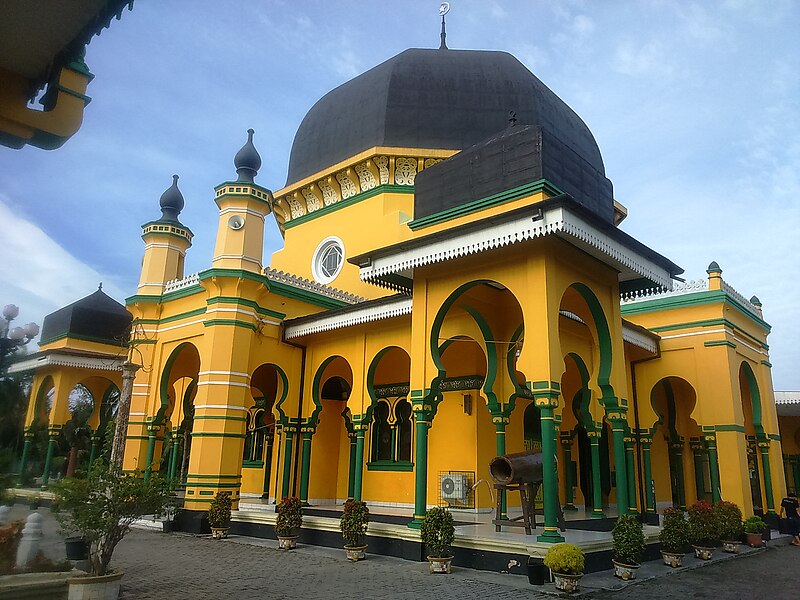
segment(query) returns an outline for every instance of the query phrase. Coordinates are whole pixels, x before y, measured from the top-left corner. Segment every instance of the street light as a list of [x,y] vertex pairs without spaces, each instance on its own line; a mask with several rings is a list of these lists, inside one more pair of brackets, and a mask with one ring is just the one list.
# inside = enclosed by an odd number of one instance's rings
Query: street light
[[3,308],[3,315],[0,319],[0,373],[1,375],[5,367],[5,361],[6,357],[14,353],[21,347],[29,343],[33,338],[37,336],[40,330],[39,326],[35,323],[31,322],[23,326],[11,327],[11,322],[19,315],[19,309],[16,305],[10,304]]

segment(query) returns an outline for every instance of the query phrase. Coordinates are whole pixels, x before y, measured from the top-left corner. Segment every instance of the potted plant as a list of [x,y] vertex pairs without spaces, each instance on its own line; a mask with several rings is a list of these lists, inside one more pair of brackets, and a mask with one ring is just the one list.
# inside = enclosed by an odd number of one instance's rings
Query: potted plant
[[227,491],[219,491],[215,496],[208,511],[208,521],[211,528],[213,539],[220,539],[227,538],[230,524],[232,502],[231,493]]
[[750,547],[759,547],[763,545],[763,531],[766,525],[762,519],[758,515],[753,515],[744,521],[743,525],[747,542]]
[[659,535],[659,539],[661,546],[661,553],[665,564],[674,568],[682,566],[682,559],[689,543],[689,524],[686,520],[683,511],[675,508],[669,508],[664,511],[664,520],[662,529]]
[[553,575],[556,589],[569,593],[577,591],[579,586],[579,582],[583,574],[585,563],[585,558],[581,549],[574,545],[566,543],[560,543],[548,549],[544,559],[544,565],[550,569]]
[[710,503],[700,500],[688,508],[688,516],[690,532],[690,541],[695,551],[696,557],[702,560],[708,560],[712,557],[714,549],[719,539],[719,529],[718,514]]
[[734,503],[726,501],[720,501],[715,505],[715,509],[717,516],[719,531],[723,552],[738,553],[741,542],[744,532],[742,512],[738,506]]
[[302,525],[302,504],[298,497],[284,497],[276,507],[277,517],[275,528],[279,543],[279,549],[285,549],[289,550],[295,548],[298,535],[298,531]]
[[421,539],[428,549],[428,559],[431,573],[442,573],[449,574],[451,570],[451,565],[453,558],[451,548],[454,538],[454,527],[452,514],[443,507],[435,507],[428,510],[421,528]]
[[348,560],[355,561],[361,560],[365,558],[365,551],[367,547],[365,540],[366,533],[369,520],[369,511],[365,503],[361,501],[348,500],[345,504],[344,508],[340,521],[340,528],[345,543],[344,547]]
[[618,517],[612,532],[613,542],[613,553],[614,575],[626,581],[635,578],[646,548],[644,535],[641,524],[634,515],[623,515]]
[[55,493],[60,509],[56,516],[64,530],[78,532],[90,545],[89,559],[90,571],[88,575],[69,578],[69,597],[76,598],[92,597],[112,600],[118,597],[120,582],[123,572],[113,572],[109,566],[115,547],[130,530],[131,525],[142,516],[152,514],[161,515],[171,500],[172,486],[170,481],[154,472],[146,482],[139,474],[127,474],[114,465],[99,464],[95,466],[85,480],[67,478],[53,484],[52,488]]

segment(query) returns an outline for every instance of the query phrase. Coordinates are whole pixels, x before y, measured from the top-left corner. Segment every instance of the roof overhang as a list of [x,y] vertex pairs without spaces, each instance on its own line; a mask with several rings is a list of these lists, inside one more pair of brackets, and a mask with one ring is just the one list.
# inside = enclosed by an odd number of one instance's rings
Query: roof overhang
[[313,334],[354,326],[369,322],[410,314],[412,310],[412,298],[400,294],[365,302],[311,316],[288,320],[285,323],[285,339],[291,339]]
[[789,416],[800,417],[800,391],[775,391],[776,409],[778,416]]
[[42,368],[55,366],[81,368],[108,371],[120,371],[122,363],[126,360],[127,354],[120,355],[62,350],[52,350],[50,351],[38,352],[25,357],[21,357],[10,365],[6,371],[10,374],[31,372]]
[[542,202],[431,234],[353,257],[348,261],[360,267],[361,280],[398,290],[408,290],[415,267],[437,263],[487,251],[547,236],[556,236],[615,269],[622,283],[644,280],[653,286],[671,289],[673,278],[684,272],[681,268],[611,224],[602,222],[568,196],[562,195]]

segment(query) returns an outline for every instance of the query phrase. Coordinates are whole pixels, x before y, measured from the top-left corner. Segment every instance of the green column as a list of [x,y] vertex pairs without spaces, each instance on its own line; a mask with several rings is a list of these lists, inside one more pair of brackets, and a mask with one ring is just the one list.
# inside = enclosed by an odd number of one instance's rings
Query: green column
[[645,496],[645,513],[656,514],[655,501],[655,497],[653,487],[651,457],[651,447],[652,439],[648,437],[640,437],[642,448],[642,456],[644,476]]
[[24,443],[23,450],[20,462],[17,484],[18,488],[24,484],[27,461],[34,434],[29,428],[26,428],[24,435]]
[[95,433],[95,434],[91,436],[91,442],[89,458],[88,464],[88,468],[91,469],[93,463],[96,458],[98,447],[101,440],[101,436]]
[[704,499],[704,489],[703,466],[703,447],[693,440],[691,446],[693,454],[693,459],[696,493],[696,499],[699,500]]
[[180,437],[177,431],[173,431],[173,443],[171,449],[171,455],[169,468],[168,475],[170,479],[174,479],[176,472],[178,463],[178,459],[180,444]]
[[616,480],[616,490],[618,515],[623,515],[628,513],[629,508],[627,491],[628,487],[627,480],[626,455],[624,442],[625,438],[625,428],[627,423],[624,417],[624,413],[616,417],[609,415],[612,427]]
[[555,468],[556,460],[554,410],[558,401],[558,392],[550,391],[534,395],[536,405],[540,408],[542,432],[543,495],[544,521],[543,534],[537,537],[537,541],[549,543],[563,542],[564,538],[558,531],[559,515],[557,482]]
[[[503,418],[502,414],[498,415],[494,414],[491,416],[495,426],[496,442],[496,451],[498,457],[506,454],[506,431],[507,419]],[[505,490],[498,490],[498,494],[500,495],[501,509],[501,518],[507,518],[507,498]]]
[[800,494],[800,456],[795,455],[793,463],[794,476],[795,488],[795,493]]
[[292,454],[293,438],[294,431],[288,426],[284,426],[283,430],[285,438],[283,464],[283,473],[281,495],[282,498],[289,496],[289,490],[290,486]]
[[571,452],[572,438],[570,432],[561,432],[560,439],[563,448],[564,456],[564,476],[566,496],[566,502],[562,510],[575,511],[578,509],[574,506],[574,500],[573,489],[574,483],[572,479],[571,458]]
[[302,436],[301,474],[300,485],[300,500],[304,506],[308,506],[308,496],[310,469],[311,449],[312,438],[314,431],[312,427],[305,427],[301,430]]
[[355,472],[356,448],[356,437],[354,433],[349,435],[350,444],[349,445],[349,466],[348,489],[348,499],[354,499]]
[[706,446],[707,446],[709,457],[709,464],[712,493],[712,499],[715,504],[721,500],[719,467],[718,456],[716,445],[716,440],[713,433],[709,435],[705,435]]
[[627,477],[628,514],[636,514],[638,511],[636,498],[635,463],[634,438],[626,436],[625,441],[626,469]]
[[147,482],[152,471],[152,464],[153,462],[156,439],[158,428],[150,426],[152,427],[148,427],[149,434],[148,435],[148,444],[146,461],[146,465],[144,473],[144,480]]
[[764,476],[764,486],[768,513],[775,514],[774,501],[772,489],[771,472],[769,460],[769,440],[761,440],[758,442],[758,446],[761,456],[762,464],[762,468]]
[[602,519],[606,517],[602,507],[602,498],[601,475],[599,446],[600,444],[600,430],[595,430],[591,431],[587,430],[587,434],[590,441],[591,451],[592,475],[593,508],[591,518],[596,519]]
[[365,426],[360,426],[356,431],[356,446],[354,472],[354,500],[361,501],[362,497],[362,484],[363,466]]
[[427,508],[427,465],[428,433],[432,417],[430,411],[422,410],[414,406],[415,422],[415,454],[414,459],[415,481],[415,500],[414,519],[407,525],[412,528],[419,529],[425,517]]
[[54,433],[51,429],[48,445],[42,478],[42,487],[48,486],[50,468],[53,455],[57,441],[57,433]]
[[678,506],[681,508],[686,508],[685,485],[685,479],[683,461],[683,441],[670,442],[670,444],[673,456],[675,473],[677,486],[677,498],[673,499],[673,501],[677,501]]

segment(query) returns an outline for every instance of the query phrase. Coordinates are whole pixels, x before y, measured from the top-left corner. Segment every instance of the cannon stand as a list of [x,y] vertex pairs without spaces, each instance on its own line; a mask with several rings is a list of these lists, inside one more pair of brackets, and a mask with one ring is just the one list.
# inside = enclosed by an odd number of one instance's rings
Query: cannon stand
[[[532,529],[537,528],[536,517],[537,513],[543,515],[543,511],[535,509],[534,500],[543,482],[539,481],[532,483],[506,484],[494,484],[497,499],[495,517],[492,522],[495,526],[496,532],[500,532],[502,527],[524,527],[526,535],[532,535]],[[522,511],[522,515],[514,518],[502,517],[502,491],[511,492],[518,491],[520,495]],[[559,528],[563,533],[566,529],[563,512],[559,502],[558,507],[558,520]]]

